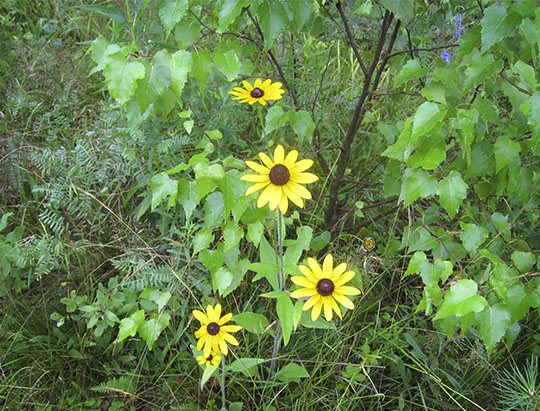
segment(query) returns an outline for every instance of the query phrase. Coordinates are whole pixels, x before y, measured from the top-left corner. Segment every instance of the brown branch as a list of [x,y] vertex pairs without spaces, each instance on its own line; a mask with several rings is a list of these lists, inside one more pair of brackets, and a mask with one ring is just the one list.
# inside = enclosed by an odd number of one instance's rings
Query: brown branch
[[515,88],[521,92],[522,92],[532,97],[533,93],[529,91],[524,89],[512,82],[509,78],[505,76],[503,72],[501,72],[499,73],[502,78]]
[[365,65],[359,52],[358,47],[350,30],[349,25],[344,12],[342,11],[341,1],[337,1],[336,7],[338,11],[343,22],[346,34],[357,60],[365,76],[367,73],[367,69]]
[[431,48],[416,48],[395,52],[389,55],[388,58],[391,58],[398,55],[412,53],[410,52],[423,51],[433,51],[437,50],[450,48],[457,47],[460,45],[456,43],[453,44],[450,44],[442,46],[439,46]]

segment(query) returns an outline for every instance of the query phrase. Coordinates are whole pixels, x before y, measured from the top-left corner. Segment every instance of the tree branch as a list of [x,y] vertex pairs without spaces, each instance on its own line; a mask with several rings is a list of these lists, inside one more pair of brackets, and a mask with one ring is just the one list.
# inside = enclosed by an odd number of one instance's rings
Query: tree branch
[[350,30],[348,22],[344,13],[341,5],[341,1],[337,1],[336,8],[337,8],[344,25],[345,30],[347,37],[355,55],[358,62],[365,76],[367,73],[367,69],[365,65],[359,52],[358,47]]

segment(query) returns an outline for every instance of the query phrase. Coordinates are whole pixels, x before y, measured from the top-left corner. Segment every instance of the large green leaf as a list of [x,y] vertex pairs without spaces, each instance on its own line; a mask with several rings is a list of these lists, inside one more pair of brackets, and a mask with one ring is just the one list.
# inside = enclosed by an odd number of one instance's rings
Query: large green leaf
[[511,256],[512,260],[517,268],[521,273],[526,273],[531,270],[534,265],[536,261],[535,255],[531,252],[518,251],[514,251]]
[[154,315],[147,321],[143,324],[138,327],[138,332],[142,339],[148,344],[149,350],[152,350],[153,345],[158,338],[161,333],[168,325],[170,321],[170,314],[163,312],[158,315]]
[[181,104],[181,94],[187,80],[187,76],[193,65],[191,53],[184,50],[180,50],[171,55],[167,50],[160,50],[154,57],[153,63],[158,66],[161,65],[167,67],[170,72],[171,87],[176,97],[177,101]]
[[119,103],[122,104],[126,103],[130,97],[134,94],[137,88],[137,80],[144,78],[145,74],[145,66],[140,62],[135,61],[128,63],[125,56],[121,52],[117,52],[108,56],[106,65],[104,71],[104,75],[110,93],[112,97],[118,99]]
[[472,88],[476,87],[494,75],[502,70],[503,64],[502,60],[494,58],[492,54],[482,54],[476,50],[472,57],[472,63],[468,65],[465,71],[465,79],[462,88],[462,96],[469,92]]
[[192,55],[193,61],[192,70],[192,74],[196,79],[202,94],[204,92],[207,78],[212,72],[214,68],[214,63],[210,55],[204,50],[200,50]]
[[436,125],[442,121],[446,115],[446,109],[440,110],[438,104],[431,102],[425,102],[419,106],[415,114],[414,119],[412,131],[412,138],[415,139],[418,137],[422,136],[432,130]]
[[303,143],[307,139],[310,143],[312,138],[315,127],[315,125],[310,114],[306,110],[302,110],[295,112],[291,110],[288,114],[289,120],[292,127],[300,142]]
[[511,36],[521,21],[521,18],[516,14],[507,12],[506,8],[502,5],[498,4],[494,4],[484,10],[484,15],[481,21],[482,31],[482,52],[484,52],[496,43],[507,37]]
[[396,15],[398,19],[403,20],[408,16],[412,15],[414,11],[414,0],[381,0],[381,4],[387,9],[392,12]]
[[276,373],[276,378],[280,380],[288,382],[288,381],[292,381],[299,382],[299,378],[305,378],[309,377],[309,374],[302,365],[295,363],[289,363]]
[[489,231],[485,227],[472,224],[468,224],[460,221],[460,225],[463,230],[460,234],[460,238],[465,248],[473,257],[476,253],[478,248],[484,241],[488,237]]
[[511,313],[509,308],[506,304],[498,303],[490,307],[486,307],[485,310],[480,313],[480,320],[481,322],[479,330],[487,350],[489,356],[495,346],[501,339],[512,324]]
[[170,196],[168,207],[174,205],[178,189],[178,181],[171,179],[168,175],[162,174],[158,174],[152,178],[151,183],[152,200],[152,204],[151,209],[153,210],[166,198]]
[[264,49],[268,50],[271,46],[273,42],[277,37],[285,28],[289,20],[287,13],[281,3],[277,1],[268,2],[264,1],[258,8],[257,10],[259,17],[259,24],[264,36]]
[[507,136],[500,136],[497,140],[494,146],[494,151],[496,167],[496,171],[497,173],[503,168],[511,162],[519,155],[520,149],[520,144],[517,142],[512,140]]
[[279,295],[277,298],[276,310],[277,310],[278,317],[280,320],[283,336],[284,345],[287,345],[294,327],[294,307],[291,299],[288,294],[283,295]]
[[240,325],[249,332],[258,334],[262,334],[265,330],[269,323],[268,319],[263,315],[250,312],[246,312],[234,316],[233,320]]
[[440,203],[452,219],[457,212],[461,204],[467,195],[467,185],[462,178],[460,173],[458,171],[452,170],[447,177],[440,181],[437,190],[437,194],[440,199]]
[[240,68],[241,63],[235,51],[233,50],[229,50],[223,53],[218,51],[215,55],[214,60],[217,67],[222,74],[230,81],[234,80],[238,75]]
[[187,0],[162,0],[159,12],[159,15],[165,30],[166,36],[168,36],[173,28],[182,18],[185,14],[187,10],[189,5]]
[[438,185],[437,180],[434,176],[429,175],[427,171],[418,168],[414,169],[409,168],[404,173],[400,196],[398,201],[403,201],[405,206],[407,206],[411,204],[419,198],[424,198],[435,194]]
[[478,286],[475,281],[469,279],[465,279],[459,281],[451,287],[444,297],[444,299],[433,320],[439,320],[444,319],[453,315],[460,317],[472,312],[479,313],[487,306],[487,301],[481,295],[477,295]]
[[218,13],[219,17],[218,31],[221,32],[227,29],[227,28],[240,14],[243,8],[249,6],[250,2],[247,0],[225,0],[222,5]]
[[422,68],[418,60],[416,59],[411,59],[403,66],[397,75],[393,82],[394,89],[414,78],[422,76],[429,72],[429,68]]

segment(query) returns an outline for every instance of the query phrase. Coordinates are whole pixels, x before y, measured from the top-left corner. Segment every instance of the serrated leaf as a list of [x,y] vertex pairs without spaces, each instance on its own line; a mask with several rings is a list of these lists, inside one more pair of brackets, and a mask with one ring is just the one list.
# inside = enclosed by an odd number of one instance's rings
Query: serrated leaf
[[429,72],[429,68],[422,68],[418,60],[414,59],[411,59],[403,66],[397,75],[393,82],[393,87],[396,88],[410,80],[414,78],[422,76]]
[[473,224],[469,224],[460,222],[461,227],[463,230],[459,236],[465,248],[473,257],[476,253],[478,248],[484,241],[487,237],[489,233],[487,228]]
[[520,81],[524,86],[524,88],[534,92],[536,89],[536,81],[535,72],[534,68],[530,65],[520,60],[512,66],[512,71],[517,74]]
[[498,303],[490,307],[486,307],[479,315],[480,321],[481,323],[479,329],[482,338],[486,347],[488,355],[489,356],[495,346],[501,339],[512,324],[510,308],[506,304]]
[[498,4],[494,4],[484,10],[484,15],[481,21],[482,45],[482,52],[484,52],[496,43],[507,37],[511,36],[516,28],[520,23],[521,19],[518,15],[507,12],[506,8],[502,5]]
[[536,258],[534,254],[530,252],[514,251],[511,256],[512,260],[517,268],[521,273],[526,273],[530,271],[536,262]]
[[163,330],[168,326],[170,319],[170,315],[165,312],[161,312],[158,316],[154,315],[151,319],[147,321],[138,328],[138,332],[140,336],[147,344],[150,350],[152,351],[153,345]]
[[268,50],[271,46],[273,42],[286,27],[288,22],[288,17],[283,5],[279,2],[262,2],[257,10],[259,17],[259,24],[264,36],[264,51]]
[[257,247],[263,234],[264,230],[264,226],[262,222],[258,221],[256,221],[256,222],[248,224],[247,240],[251,242]]
[[192,55],[193,62],[192,67],[191,73],[196,79],[202,94],[204,94],[206,83],[208,77],[212,72],[214,68],[214,63],[210,55],[204,50],[200,50]]
[[419,147],[419,151],[408,158],[406,161],[408,164],[414,167],[421,167],[426,170],[432,170],[438,167],[440,163],[446,159],[446,150],[442,147],[437,147],[428,146],[424,147]]
[[399,202],[404,201],[404,206],[408,206],[419,198],[425,198],[434,194],[435,194],[438,184],[436,178],[432,176],[426,171],[422,169],[414,169],[408,168],[403,175],[403,181],[400,195],[398,200]]
[[227,371],[234,372],[241,372],[247,377],[254,377],[258,376],[257,365],[265,362],[265,359],[255,358],[239,358],[230,364],[226,366]]
[[471,158],[475,160],[470,162],[471,163],[465,174],[465,178],[469,179],[493,173],[495,170],[495,166],[494,151],[493,144],[485,141],[479,141],[473,148],[471,154]]
[[151,210],[153,210],[166,198],[170,196],[175,198],[177,194],[178,186],[178,181],[171,179],[168,175],[162,174],[158,174],[151,179],[151,183],[152,201]]
[[472,55],[472,62],[465,71],[465,78],[462,89],[462,96],[469,92],[472,88],[476,87],[487,80],[495,74],[501,71],[504,63],[499,59],[495,60],[492,54],[485,54],[483,55],[477,51]]
[[231,221],[225,225],[223,233],[224,240],[224,252],[229,250],[238,244],[244,235],[243,229],[236,223]]
[[214,235],[211,230],[206,230],[198,233],[194,236],[193,243],[193,253],[196,254],[202,250],[208,247],[213,240],[214,239]]
[[184,50],[180,50],[171,55],[167,50],[161,50],[154,56],[154,64],[158,65],[162,65],[168,68],[170,72],[170,76],[171,88],[179,104],[181,104],[181,95],[185,84],[187,80],[187,74],[191,71],[193,64],[191,53]]
[[249,6],[250,2],[247,0],[225,0],[218,14],[219,18],[218,32],[223,32],[240,14],[243,8]]
[[238,75],[240,68],[241,63],[235,51],[233,50],[229,50],[224,53],[218,52],[215,54],[214,61],[219,71],[230,81],[234,80]]
[[177,200],[183,207],[186,218],[186,220],[190,220],[193,211],[196,207],[198,203],[198,195],[196,187],[196,183],[192,181],[189,182],[183,178],[178,181],[178,189]]
[[446,109],[441,111],[436,103],[430,102],[425,102],[419,106],[415,114],[414,119],[412,131],[412,138],[415,139],[419,137],[424,135],[433,129],[436,125],[442,121],[446,115]]
[[414,8],[414,4],[413,0],[381,0],[381,4],[388,10],[395,14],[400,20],[405,20],[406,17],[412,15]]
[[226,267],[222,267],[212,275],[213,289],[219,291],[222,296],[225,291],[231,284],[233,280],[234,276]]
[[189,5],[187,0],[162,0],[161,5],[159,11],[159,15],[165,30],[167,38],[172,29],[182,18],[185,14],[187,10]]
[[128,63],[125,56],[119,52],[117,52],[108,56],[106,65],[104,71],[104,76],[106,80],[107,86],[112,97],[118,99],[120,104],[125,104],[135,92],[137,88],[137,80],[144,78],[145,74],[145,68],[143,64],[136,61]]
[[208,271],[212,274],[222,267],[223,263],[223,253],[219,250],[214,250],[202,249],[199,254],[199,258],[201,262]]
[[503,168],[515,159],[518,155],[520,151],[520,144],[517,142],[512,140],[507,136],[500,136],[497,140],[494,146],[494,151],[496,167],[496,171],[497,173]]
[[281,107],[276,104],[268,109],[265,119],[265,130],[267,134],[268,134],[274,130],[280,128],[287,123],[289,117],[289,113],[284,113]]
[[200,25],[197,21],[193,20],[187,21],[182,21],[176,24],[174,34],[175,39],[179,48],[184,49],[190,46],[200,37],[201,33],[200,29]]
[[160,65],[150,64],[146,63],[146,75],[139,83],[136,91],[136,95],[140,108],[141,113],[145,113],[148,107],[152,104],[156,105],[158,98],[171,84],[171,73],[167,67]]
[[447,177],[440,181],[436,193],[440,197],[440,202],[451,218],[454,218],[461,204],[466,197],[468,186],[462,178],[460,173],[454,170],[452,170]]
[[145,314],[144,310],[138,310],[130,316],[120,321],[119,329],[118,342],[122,341],[129,336],[133,337],[135,334],[139,326],[144,322]]
[[403,277],[404,278],[411,274],[419,273],[421,264],[427,261],[427,257],[426,257],[425,253],[420,251],[421,252],[415,252],[413,256],[409,261],[408,267]]
[[460,317],[472,312],[477,313],[481,311],[487,306],[487,302],[484,297],[477,295],[478,286],[477,283],[472,280],[466,279],[459,281],[451,287],[444,297],[444,299],[433,320],[439,320],[444,319],[453,315]]
[[221,224],[225,217],[224,210],[224,203],[223,194],[220,192],[214,192],[208,196],[205,202],[204,209],[205,213],[204,224],[204,228],[217,228]]

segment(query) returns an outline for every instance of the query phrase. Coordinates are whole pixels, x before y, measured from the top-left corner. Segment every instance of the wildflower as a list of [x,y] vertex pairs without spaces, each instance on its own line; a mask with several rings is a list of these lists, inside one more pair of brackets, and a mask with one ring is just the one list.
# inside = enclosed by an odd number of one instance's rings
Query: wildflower
[[296,276],[290,277],[293,283],[305,288],[297,289],[291,293],[291,297],[296,298],[311,296],[303,305],[303,310],[306,311],[312,308],[311,315],[311,319],[314,321],[319,317],[324,306],[324,316],[327,321],[331,321],[334,310],[340,319],[342,318],[341,311],[337,303],[339,303],[347,309],[354,309],[354,304],[345,296],[356,295],[360,294],[360,290],[354,287],[344,285],[355,276],[354,271],[346,271],[347,265],[343,262],[333,269],[333,257],[329,254],[324,258],[322,269],[318,263],[312,258],[307,259],[309,268],[300,264],[298,268],[304,276]]
[[248,81],[242,81],[245,88],[235,87],[228,93],[237,96],[232,99],[235,100],[240,100],[241,103],[247,102],[252,106],[256,101],[262,105],[266,105],[266,101],[271,100],[280,100],[285,90],[281,89],[282,85],[280,82],[272,83],[270,79],[266,79],[263,83],[260,79],[256,79],[253,87]]
[[440,55],[442,59],[446,62],[446,64],[450,63],[450,60],[451,56],[449,52],[446,49],[442,51]]
[[206,365],[206,369],[210,367],[210,365],[217,366],[218,366],[222,358],[220,354],[213,351],[211,351],[211,353],[207,356],[201,355],[197,357],[197,360],[200,365]]
[[197,345],[198,350],[203,350],[203,357],[208,358],[212,351],[226,355],[228,354],[228,349],[227,342],[233,345],[238,345],[239,343],[235,337],[230,334],[230,332],[237,332],[243,328],[237,325],[224,325],[233,317],[232,312],[221,317],[221,305],[218,304],[214,307],[207,305],[206,314],[198,310],[193,311],[194,317],[202,323],[201,328],[195,332],[195,336],[198,340]]
[[268,204],[271,212],[279,206],[280,211],[285,214],[288,207],[288,199],[301,208],[304,206],[303,198],[308,199],[312,198],[311,193],[302,184],[308,184],[317,181],[318,177],[313,174],[304,172],[313,165],[313,160],[308,159],[304,159],[297,162],[298,151],[294,150],[290,151],[286,157],[283,146],[279,145],[275,148],[273,161],[264,153],[258,154],[264,165],[251,161],[246,161],[246,165],[259,174],[249,174],[241,177],[242,180],[255,183],[255,184],[248,188],[245,195],[248,195],[261,189],[265,188],[259,197],[257,203],[257,207],[262,207]]
[[463,17],[460,15],[459,15],[456,20],[456,38],[459,40],[461,36],[463,30],[462,25],[462,21]]
[[375,241],[373,238],[369,237],[368,237],[363,240],[361,247],[363,251],[368,252],[372,251],[375,247]]

